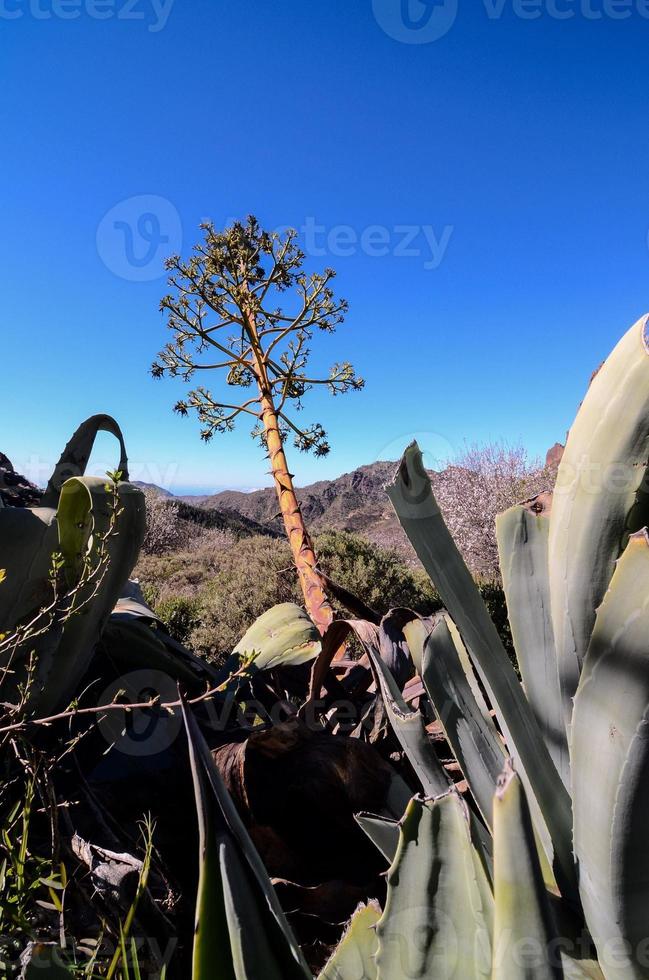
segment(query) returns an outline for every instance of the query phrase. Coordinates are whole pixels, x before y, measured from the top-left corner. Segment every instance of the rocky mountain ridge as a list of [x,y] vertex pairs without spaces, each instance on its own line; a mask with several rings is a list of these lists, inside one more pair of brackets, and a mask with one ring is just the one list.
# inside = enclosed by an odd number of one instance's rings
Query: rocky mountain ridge
[[[377,544],[388,547],[408,548],[384,488],[395,472],[397,462],[381,461],[362,466],[333,480],[323,480],[295,489],[307,524],[313,533],[326,530],[344,530],[358,533]],[[213,495],[196,497],[184,496],[180,499],[195,506],[238,514],[275,532],[282,533],[283,529],[275,491],[272,487],[247,493],[236,491],[223,491]]]

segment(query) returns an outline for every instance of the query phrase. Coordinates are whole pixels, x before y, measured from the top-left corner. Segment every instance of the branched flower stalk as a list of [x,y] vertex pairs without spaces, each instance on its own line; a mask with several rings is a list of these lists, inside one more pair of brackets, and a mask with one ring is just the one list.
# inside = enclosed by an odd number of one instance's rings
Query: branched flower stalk
[[[332,334],[347,314],[347,301],[336,299],[330,284],[335,274],[330,268],[319,274],[306,274],[303,269],[304,255],[296,244],[297,233],[291,229],[282,235],[263,231],[253,216],[219,233],[209,222],[201,226],[205,235],[186,262],[176,255],[167,261],[171,291],[160,303],[174,337],[159,354],[151,373],[157,378],[167,375],[189,382],[198,371],[224,371],[227,387],[250,390],[250,396],[218,397],[203,385],[192,388],[174,407],[183,416],[194,410],[200,422],[202,439],[209,441],[215,434],[231,431],[240,416],[251,418],[253,438],[260,440],[268,455],[281,512],[309,614],[322,633],[326,630],[333,616],[287,464],[284,445],[290,435],[297,449],[323,457],[331,449],[321,423],[301,425],[297,419],[304,395],[315,387],[326,387],[333,396],[362,388],[364,383],[349,362],[336,363],[325,377],[312,376],[307,367],[315,330]],[[290,296],[293,309],[273,305],[279,294]]]

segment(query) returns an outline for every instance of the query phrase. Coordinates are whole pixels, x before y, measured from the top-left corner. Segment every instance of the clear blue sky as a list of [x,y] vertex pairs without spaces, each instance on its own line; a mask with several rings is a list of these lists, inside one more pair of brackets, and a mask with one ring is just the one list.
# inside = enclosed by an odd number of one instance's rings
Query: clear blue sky
[[[0,0],[2,175],[2,413],[0,448],[42,479],[78,422],[98,410],[113,413],[123,426],[136,476],[184,489],[263,485],[265,462],[244,428],[203,446],[195,422],[172,415],[177,386],[148,377],[149,362],[168,337],[157,303],[165,291],[159,235],[186,254],[198,236],[198,222],[255,213],[265,225],[308,229],[311,268],[332,264],[338,271],[337,290],[351,302],[347,324],[315,347],[318,364],[348,357],[368,381],[364,392],[337,399],[311,395],[304,416],[324,422],[334,447],[327,460],[292,459],[299,483],[329,477],[378,458],[394,458],[415,432],[434,454],[461,448],[463,441],[510,440],[539,453],[564,436],[591,373],[627,327],[649,308],[649,5],[642,0],[427,0],[246,0]],[[98,447],[97,465],[114,464],[108,437]]]

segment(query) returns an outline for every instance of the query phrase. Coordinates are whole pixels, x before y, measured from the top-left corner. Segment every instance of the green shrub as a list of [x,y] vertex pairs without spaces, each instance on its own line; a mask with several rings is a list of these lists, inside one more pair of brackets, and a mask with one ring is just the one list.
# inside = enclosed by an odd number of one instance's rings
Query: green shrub
[[186,645],[191,645],[193,632],[198,629],[201,623],[200,612],[200,605],[198,599],[184,596],[172,596],[155,603],[155,611],[167,628],[171,636],[178,641]]
[[[141,559],[137,569],[146,599],[176,638],[204,656],[218,660],[229,653],[251,623],[267,609],[278,602],[293,601],[303,603],[288,545],[283,538],[253,536],[240,539],[199,539],[194,549],[162,555],[148,555]],[[409,607],[422,614],[430,615],[441,607],[439,598],[424,572],[410,567],[395,553],[375,545],[356,535],[342,531],[329,531],[315,538],[315,547],[323,571],[381,615],[398,606]],[[479,588],[509,652],[512,646],[504,596],[499,585],[484,581]],[[343,617],[350,613],[336,603],[336,614]]]
[[191,633],[190,644],[196,652],[214,659],[229,654],[240,638],[253,621],[274,604],[287,601],[303,602],[288,545],[282,540],[258,536],[241,539],[232,547],[219,556],[218,568],[210,578],[204,581],[197,597],[200,623]]
[[315,548],[320,565],[327,575],[363,600],[369,606],[382,615],[396,607],[412,608],[423,614],[430,614],[441,608],[441,602],[424,571],[414,570],[407,566],[397,553],[380,547],[352,533],[341,531],[330,531],[319,535],[315,540]]

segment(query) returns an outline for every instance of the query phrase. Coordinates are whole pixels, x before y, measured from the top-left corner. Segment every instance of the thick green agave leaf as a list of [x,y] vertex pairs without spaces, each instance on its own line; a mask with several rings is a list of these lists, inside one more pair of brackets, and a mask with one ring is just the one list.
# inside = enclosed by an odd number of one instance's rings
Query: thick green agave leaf
[[399,839],[400,821],[369,813],[360,813],[355,815],[355,820],[387,860],[392,863],[396,853]]
[[21,508],[5,507],[0,510],[0,567],[6,571],[0,587],[0,633],[9,631],[16,623],[24,621],[49,601],[48,575],[51,567],[52,554],[58,549],[58,529],[55,510],[47,508]]
[[501,570],[513,640],[526,694],[537,720],[550,754],[566,787],[570,786],[569,757],[552,624],[548,564],[548,547],[552,494],[544,493],[529,501],[511,508],[495,518]]
[[42,500],[43,507],[57,508],[63,484],[70,478],[84,476],[97,433],[103,431],[114,435],[120,445],[120,459],[117,468],[121,480],[129,482],[128,461],[124,440],[120,427],[113,417],[103,414],[99,414],[86,419],[77,429],[65,447],[50,479]]
[[[119,470],[124,481],[128,481],[128,465],[122,433],[116,421],[109,416],[97,415],[86,420],[76,431],[64,450],[52,476],[42,500],[42,506],[31,508],[3,508],[0,517],[0,565],[7,573],[0,595],[0,632],[38,610],[50,598],[47,583],[53,553],[60,548],[66,559],[66,570],[68,581],[74,581],[89,531],[90,507],[88,498],[81,493],[78,497],[68,496],[66,501],[68,520],[63,528],[58,527],[56,519],[63,485],[68,478],[83,476],[96,434],[100,430],[111,432],[117,437],[121,449]],[[78,512],[75,519],[74,509],[78,504]]]
[[199,880],[197,896],[192,980],[312,980],[312,976],[289,927],[262,862],[227,792],[191,710],[183,705],[183,715],[187,734],[199,829]]
[[525,784],[536,798],[552,842],[553,854],[549,855],[564,894],[578,904],[576,879],[572,853],[572,817],[570,797],[549,754],[534,715],[474,581],[461,556],[444,522],[424,468],[419,447],[414,443],[407,448],[393,482],[387,490],[398,517],[417,554],[436,587],[445,606],[460,632],[496,712],[510,752],[515,758]]
[[422,678],[424,685],[443,727],[448,742],[470,786],[474,798],[487,825],[491,826],[493,795],[506,758],[504,746],[492,721],[484,717],[476,701],[459,658],[446,618],[441,618],[434,627],[424,647]]
[[376,926],[382,912],[376,903],[370,903],[359,907],[354,914],[336,950],[319,976],[318,980],[377,980],[376,956],[378,941],[376,935]]
[[[63,622],[56,622],[21,649],[12,666],[15,672],[4,692],[10,696],[25,677],[21,665],[28,654],[35,653],[36,666],[29,691],[27,711],[47,714],[66,706],[89,663],[101,632],[137,559],[145,531],[145,506],[143,493],[131,484],[120,482],[115,486],[116,502],[104,478],[81,477],[68,480],[62,488],[57,513],[42,508],[32,511],[4,508],[0,517],[3,545],[2,561],[7,569],[7,579],[0,588],[0,614],[4,632],[10,633],[19,623],[30,622],[51,599],[49,576],[53,554],[59,550],[64,562],[65,588],[73,589],[79,584],[84,563],[98,572],[76,591],[71,615]],[[99,538],[107,532],[115,509],[119,510],[115,533],[107,539],[106,559],[100,564],[96,548]],[[21,540],[20,531],[26,531],[26,539]]]
[[[580,875],[580,887],[587,923],[596,945],[602,968],[608,980],[649,977],[649,849],[646,842],[649,823],[649,741],[646,722],[649,715],[649,540],[646,529],[631,537],[618,565],[598,613],[575,701],[572,729],[571,760],[575,824],[574,840]],[[624,944],[629,944],[631,955],[623,955]]]
[[315,659],[321,651],[320,636],[316,627],[302,608],[293,603],[288,602],[274,606],[259,617],[246,632],[235,648],[233,652],[239,655],[256,653],[255,662],[257,669],[272,669],[276,667],[303,664]]
[[155,629],[142,619],[132,616],[128,617],[112,614],[102,634],[102,644],[119,671],[125,672],[144,669],[162,671],[175,680],[185,683],[199,690],[217,683],[217,672],[208,664],[160,629]]
[[[0,589],[0,632],[11,634],[18,625],[33,622],[37,628],[34,638],[13,653],[10,649],[6,655],[12,657],[13,675],[8,676],[4,689],[5,697],[15,698],[25,679],[25,659],[34,653],[36,664],[25,708],[28,712],[48,713],[66,706],[87,667],[100,634],[137,559],[145,528],[145,503],[141,491],[123,480],[107,491],[105,479],[70,475],[84,472],[97,430],[104,429],[117,436],[121,449],[120,468],[127,474],[127,461],[122,434],[116,422],[108,416],[95,416],[81,425],[64,450],[43,500],[50,505],[32,509],[4,508],[0,511],[0,566],[6,569],[6,578]],[[73,614],[64,620],[59,616],[54,622],[41,612],[53,601],[50,577],[54,553],[62,555],[64,579],[58,593],[77,589],[72,606]],[[100,565],[96,562],[99,538],[107,532],[117,510],[116,532],[108,539],[106,560]],[[96,572],[86,584],[79,588],[83,569],[94,565]]]
[[549,902],[538,857],[532,822],[521,780],[508,764],[500,779],[493,803],[495,920],[493,946],[493,980],[560,980],[563,976],[560,950],[553,924]]
[[[85,548],[88,560],[94,563],[97,540],[108,530],[115,505],[118,511],[116,533],[107,540],[107,560],[96,580],[89,581],[79,592],[76,599],[79,611],[73,613],[64,625],[62,637],[54,656],[43,656],[39,651],[37,669],[31,705],[34,710],[48,712],[68,703],[89,663],[96,644],[137,559],[145,533],[146,516],[144,494],[132,484],[120,482],[116,486],[116,503],[105,479],[84,477],[67,480],[62,489],[57,513],[60,547],[71,584],[77,577],[80,569],[78,555],[74,550],[75,541]],[[77,534],[82,523],[83,535]]]
[[615,562],[625,545],[628,535],[649,523],[649,497],[646,484],[646,468],[649,457],[649,318],[644,316],[624,335],[592,381],[571,429],[558,471],[550,525],[549,548],[549,577],[554,629],[566,724],[570,725],[572,702],[599,606],[613,574]]
[[413,977],[432,980],[442,977],[455,980],[470,980],[489,977],[491,970],[491,939],[493,928],[493,895],[480,858],[472,843],[467,808],[457,793],[451,791],[434,801],[415,799],[410,803],[402,824],[396,856],[388,874],[388,892],[384,911],[377,927],[379,947],[377,955],[378,980],[409,980]]

